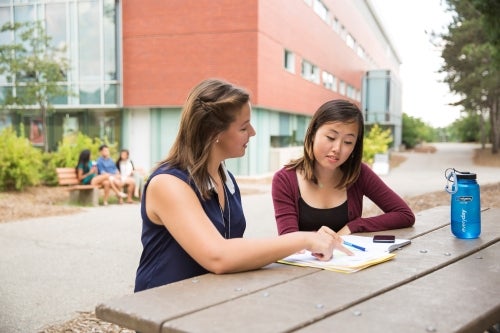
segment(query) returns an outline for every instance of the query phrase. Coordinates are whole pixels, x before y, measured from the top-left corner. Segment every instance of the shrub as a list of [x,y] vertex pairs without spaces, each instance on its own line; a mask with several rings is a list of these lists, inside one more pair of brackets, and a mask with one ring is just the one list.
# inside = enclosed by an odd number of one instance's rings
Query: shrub
[[[16,133],[12,127],[7,127],[0,132],[0,190],[22,190],[28,186],[39,185],[41,177],[40,173],[42,166],[42,152],[37,148],[33,147],[29,140],[22,136],[18,137]],[[24,133],[21,125],[20,133]]]
[[386,153],[392,140],[391,129],[382,130],[376,123],[365,136],[363,143],[363,161],[369,164],[372,164],[374,159],[375,154],[382,153]]

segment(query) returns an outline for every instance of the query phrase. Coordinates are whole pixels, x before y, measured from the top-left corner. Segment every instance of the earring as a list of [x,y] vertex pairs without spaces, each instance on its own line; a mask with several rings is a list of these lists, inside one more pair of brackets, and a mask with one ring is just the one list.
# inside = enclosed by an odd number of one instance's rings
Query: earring
[[216,143],[219,143],[219,139],[216,139]]

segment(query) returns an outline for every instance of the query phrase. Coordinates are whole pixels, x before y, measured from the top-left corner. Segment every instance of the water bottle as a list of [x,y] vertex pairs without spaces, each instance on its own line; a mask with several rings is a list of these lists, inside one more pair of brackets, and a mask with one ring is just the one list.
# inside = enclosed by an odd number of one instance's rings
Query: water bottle
[[477,182],[475,173],[458,171],[454,169],[450,168],[445,171],[445,176],[448,182],[445,188],[446,191],[451,194],[451,228],[452,232],[457,238],[466,239],[471,239],[479,237],[481,230],[480,188]]

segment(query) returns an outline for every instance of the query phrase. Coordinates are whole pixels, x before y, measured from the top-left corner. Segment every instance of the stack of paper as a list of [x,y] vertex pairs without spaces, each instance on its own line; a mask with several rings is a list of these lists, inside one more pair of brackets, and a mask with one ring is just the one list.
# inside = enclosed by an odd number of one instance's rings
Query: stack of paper
[[365,249],[365,252],[350,246],[345,246],[355,254],[350,256],[338,250],[334,250],[332,259],[328,261],[321,261],[317,259],[308,251],[304,251],[304,253],[298,253],[287,257],[277,262],[281,263],[300,266],[322,268],[321,269],[346,273],[352,273],[377,264],[390,260],[395,257],[396,253],[390,253],[390,251],[410,243],[410,241],[405,239],[396,239],[395,243],[388,244],[378,243],[372,243],[372,237],[357,236],[350,235],[342,237],[344,241]]

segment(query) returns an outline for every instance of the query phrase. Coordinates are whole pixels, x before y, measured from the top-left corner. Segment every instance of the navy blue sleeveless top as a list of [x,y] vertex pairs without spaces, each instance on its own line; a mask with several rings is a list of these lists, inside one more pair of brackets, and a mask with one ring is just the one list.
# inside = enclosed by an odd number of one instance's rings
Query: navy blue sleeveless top
[[220,208],[217,194],[214,188],[210,200],[203,200],[198,189],[189,177],[187,171],[176,169],[159,168],[151,175],[145,185],[141,206],[142,226],[142,234],[141,238],[143,249],[136,275],[135,292],[163,285],[207,273],[208,271],[196,262],[176,241],[165,226],[153,223],[146,214],[145,204],[148,196],[147,188],[151,179],[159,174],[167,174],[174,175],[188,184],[196,194],[206,214],[223,237],[228,238],[238,238],[242,237],[246,227],[246,222],[242,208],[240,191],[232,174],[223,167],[226,174],[225,193],[225,205],[223,215]]

